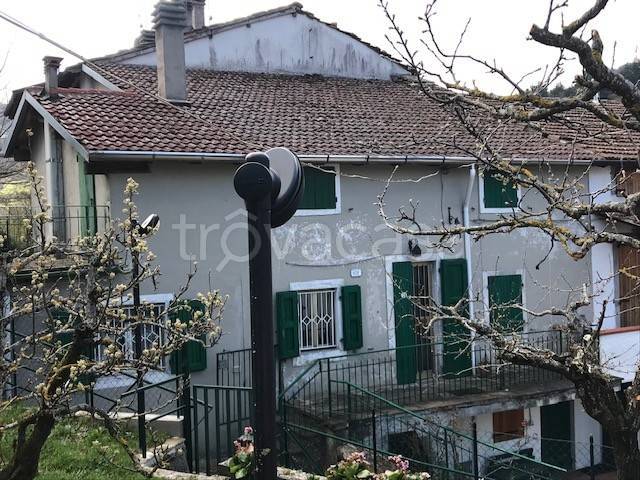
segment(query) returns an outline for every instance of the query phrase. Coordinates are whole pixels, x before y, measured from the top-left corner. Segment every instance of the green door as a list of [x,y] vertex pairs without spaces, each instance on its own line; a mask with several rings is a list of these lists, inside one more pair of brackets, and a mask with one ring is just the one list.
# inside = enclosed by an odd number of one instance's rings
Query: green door
[[[470,332],[461,324],[453,320],[445,320],[443,324],[443,374],[450,376],[455,375],[471,375],[472,360],[469,346],[470,338]],[[441,302],[443,306],[452,306],[456,304],[467,295],[467,270],[466,259],[453,259],[440,261]]]
[[541,461],[569,470],[573,469],[573,454],[571,428],[571,402],[564,402],[556,404],[541,407]]
[[394,297],[395,336],[396,344],[396,363],[398,384],[415,383],[417,374],[417,366],[415,346],[416,340],[414,328],[413,305],[410,298],[412,294],[412,287],[413,271],[411,262],[397,262],[392,264],[392,273]]
[[522,309],[512,305],[522,305],[522,276],[518,274],[516,275],[510,275],[492,276],[488,277],[488,290],[489,296],[490,318],[492,326],[506,333],[522,332],[524,323]]
[[[78,157],[79,190],[80,194],[80,202],[79,211],[77,214],[80,220],[80,232],[82,236],[94,235],[97,231],[96,212],[95,185],[94,175],[86,174],[85,169],[85,162],[83,158]],[[76,215],[74,212],[70,215]]]

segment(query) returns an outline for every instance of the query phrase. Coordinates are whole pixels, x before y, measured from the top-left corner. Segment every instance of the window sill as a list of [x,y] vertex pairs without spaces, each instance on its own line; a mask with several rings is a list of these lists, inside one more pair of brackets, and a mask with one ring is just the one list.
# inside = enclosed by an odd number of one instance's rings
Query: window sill
[[339,207],[334,209],[305,209],[297,210],[294,216],[318,216],[337,215],[341,213]]
[[512,213],[517,212],[518,206],[517,208],[517,205],[513,207],[507,207],[501,208],[503,207],[493,208],[481,207],[480,210],[480,214],[497,214]]
[[[122,374],[116,374],[111,376],[101,377],[98,378],[95,385],[95,390],[103,390],[126,387],[128,388],[134,384],[136,380],[130,376]],[[144,381],[151,383],[158,383],[169,379],[172,375],[168,372],[154,371],[149,371],[144,377]]]
[[320,360],[325,359],[343,356],[346,353],[338,347],[333,348],[324,349],[305,351],[301,351],[299,356],[293,359],[293,364],[297,367],[306,366],[310,363]]

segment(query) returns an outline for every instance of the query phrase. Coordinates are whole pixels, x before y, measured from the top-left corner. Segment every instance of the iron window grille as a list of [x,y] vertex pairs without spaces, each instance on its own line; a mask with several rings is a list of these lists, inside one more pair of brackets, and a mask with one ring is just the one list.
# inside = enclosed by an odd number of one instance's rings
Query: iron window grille
[[336,289],[323,289],[321,290],[302,291],[298,292],[298,309],[300,325],[300,349],[304,351],[331,348],[337,347],[336,339],[335,310]]
[[[164,303],[151,303],[144,304],[140,307],[143,317],[155,319],[156,324],[144,324],[142,330],[142,346],[143,350],[153,347],[160,347],[164,346],[166,339],[165,330],[160,323],[165,321],[163,313],[166,306]],[[133,360],[135,355],[135,333],[133,329],[127,329],[124,334],[117,337],[115,341],[119,349],[123,352],[125,359],[129,360]],[[134,305],[126,305],[120,307],[128,318],[134,317]],[[99,346],[97,350],[97,361],[104,361],[104,346]],[[118,320],[114,320],[113,323],[114,330],[122,330],[123,326]],[[158,366],[161,368],[166,368],[166,359],[162,357]]]

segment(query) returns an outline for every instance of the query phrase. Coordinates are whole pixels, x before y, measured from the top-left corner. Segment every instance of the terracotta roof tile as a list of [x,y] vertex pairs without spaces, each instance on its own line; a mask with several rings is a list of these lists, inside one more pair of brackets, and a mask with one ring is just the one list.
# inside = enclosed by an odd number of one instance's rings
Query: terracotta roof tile
[[[217,153],[244,153],[256,149],[285,145],[300,154],[330,155],[375,155],[466,156],[463,150],[477,151],[476,141],[460,127],[459,122],[406,81],[390,81],[194,70],[188,70],[188,105],[175,108],[131,88],[129,82],[146,92],[156,93],[156,70],[151,67],[105,63],[100,65],[105,76],[125,91],[119,92],[96,90],[60,89],[58,99],[39,99],[44,107],[90,151],[106,150]],[[637,158],[638,149],[619,133],[600,133],[596,140],[576,146],[567,141],[572,132],[560,124],[544,124],[545,133],[518,123],[479,122],[493,134],[494,144],[504,156],[531,159],[604,159]],[[184,112],[190,112],[207,121],[198,120]]]

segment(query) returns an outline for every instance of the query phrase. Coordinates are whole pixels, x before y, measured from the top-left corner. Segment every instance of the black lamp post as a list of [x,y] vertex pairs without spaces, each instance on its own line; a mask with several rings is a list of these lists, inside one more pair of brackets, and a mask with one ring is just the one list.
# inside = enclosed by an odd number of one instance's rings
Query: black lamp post
[[[142,456],[146,458],[146,419],[144,413],[146,409],[145,400],[145,395],[142,389],[144,385],[144,378],[140,368],[137,373],[137,404],[139,443]],[[131,247],[132,259],[132,278],[134,282],[132,290],[133,292],[133,303],[136,316],[140,315],[140,285],[137,279],[139,275],[139,255],[135,248],[136,246],[135,235],[131,235],[132,243]],[[150,214],[141,224],[134,219],[132,227],[138,234],[147,235],[159,224],[159,216],[156,214]],[[143,347],[142,337],[143,331],[142,325],[138,322],[134,331],[134,346],[136,358],[139,359],[142,357]]]
[[254,476],[258,480],[273,480],[277,478],[276,418],[276,377],[275,368],[271,246],[271,228],[283,225],[295,212],[300,201],[304,186],[303,170],[297,157],[287,149],[277,148],[265,152],[247,154],[244,164],[239,167],[234,176],[234,187],[239,196],[244,199],[248,215],[248,238],[249,256],[253,397],[256,471]]

